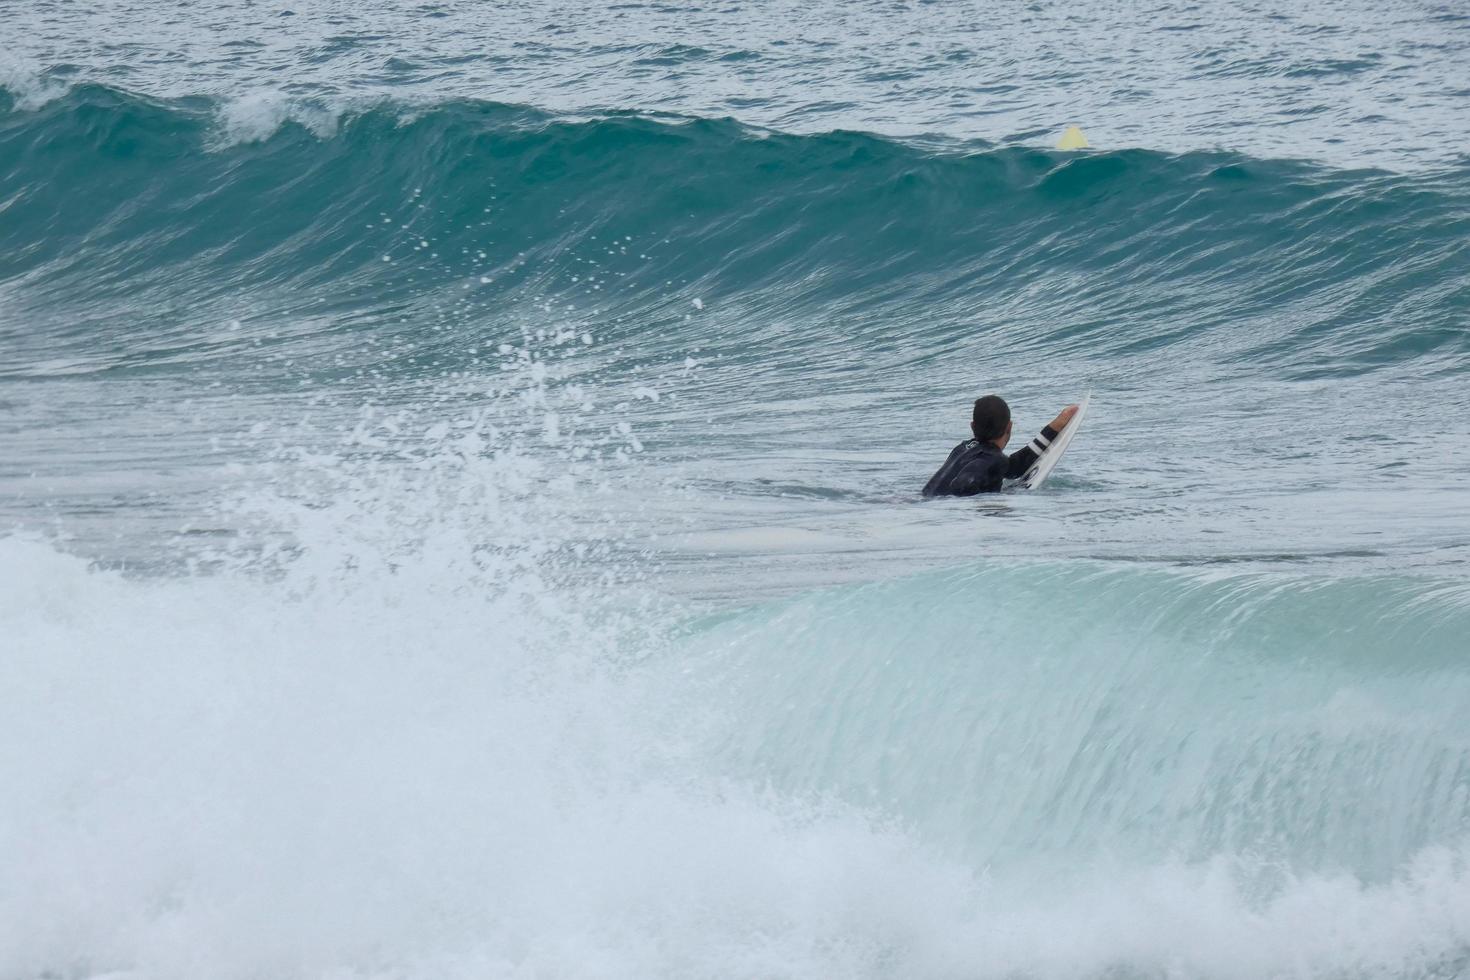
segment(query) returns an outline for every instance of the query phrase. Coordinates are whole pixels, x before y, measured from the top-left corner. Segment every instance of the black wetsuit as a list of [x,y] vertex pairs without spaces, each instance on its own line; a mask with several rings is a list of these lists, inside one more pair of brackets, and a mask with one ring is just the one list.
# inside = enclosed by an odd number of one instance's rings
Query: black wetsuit
[[923,488],[923,496],[928,497],[949,495],[966,496],[1002,490],[1003,480],[1020,478],[1059,433],[1048,425],[1027,446],[1008,456],[992,444],[969,440],[956,446],[945,462]]

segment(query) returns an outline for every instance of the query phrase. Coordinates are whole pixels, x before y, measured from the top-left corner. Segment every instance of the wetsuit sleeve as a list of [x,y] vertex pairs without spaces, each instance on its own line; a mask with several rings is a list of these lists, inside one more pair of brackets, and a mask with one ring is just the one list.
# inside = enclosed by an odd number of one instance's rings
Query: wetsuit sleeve
[[1005,476],[1010,479],[1016,479],[1021,477],[1058,435],[1058,431],[1048,425],[1026,446],[1012,454],[1008,458]]

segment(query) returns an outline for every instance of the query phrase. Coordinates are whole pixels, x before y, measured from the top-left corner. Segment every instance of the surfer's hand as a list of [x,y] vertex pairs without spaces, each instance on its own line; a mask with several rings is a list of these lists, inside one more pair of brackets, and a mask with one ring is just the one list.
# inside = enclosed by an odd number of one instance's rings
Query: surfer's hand
[[1077,411],[1079,406],[1075,404],[1068,406],[1062,410],[1054,420],[1050,423],[1050,427],[1055,431],[1061,431],[1070,421]]

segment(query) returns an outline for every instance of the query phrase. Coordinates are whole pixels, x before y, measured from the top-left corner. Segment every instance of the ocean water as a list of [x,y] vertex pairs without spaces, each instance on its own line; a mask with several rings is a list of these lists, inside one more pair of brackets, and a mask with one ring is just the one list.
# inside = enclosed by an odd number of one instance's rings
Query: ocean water
[[[455,980],[459,978],[1454,978],[1470,973],[1470,160],[1470,12],[1450,3],[1160,4],[769,2],[415,4],[0,0],[0,980]],[[917,491],[965,430],[970,400],[993,390],[1012,402],[1018,442],[1090,390],[1086,426],[1043,491],[924,503]],[[1074,122],[1094,148],[1051,149]]]

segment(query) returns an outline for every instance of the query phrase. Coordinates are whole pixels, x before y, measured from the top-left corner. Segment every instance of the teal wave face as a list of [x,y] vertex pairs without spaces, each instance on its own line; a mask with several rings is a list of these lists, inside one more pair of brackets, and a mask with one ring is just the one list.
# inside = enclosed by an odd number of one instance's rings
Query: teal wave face
[[789,794],[830,792],[913,823],[978,866],[1002,868],[1044,852],[1063,862],[1167,853],[1192,862],[1219,853],[1250,853],[1277,874],[1328,874],[1349,866],[1371,880],[1387,880],[1422,849],[1457,837],[1470,822],[1470,732],[1461,710],[1470,688],[1461,656],[1470,619],[1470,594],[1461,580],[1392,577],[1341,578],[1149,570],[1085,563],[987,564],[826,592],[735,615],[699,631],[677,660],[727,716],[712,752]]
[[[1351,375],[1426,358],[1437,370],[1454,367],[1470,349],[1463,243],[1470,232],[1470,170],[1413,178],[1203,152],[1173,156],[1136,149],[1079,155],[951,142],[923,145],[848,133],[794,136],[748,130],[730,121],[612,115],[575,121],[515,107],[463,102],[415,110],[387,107],[345,116],[318,132],[290,120],[235,143],[217,105],[197,100],[163,103],[85,86],[31,113],[6,105],[0,118],[0,186],[8,218],[0,228],[0,280],[10,288],[6,335],[27,321],[25,348],[99,367],[218,359],[232,348],[187,340],[200,316],[313,319],[300,345],[351,349],[355,334],[453,303],[459,312],[431,344],[440,363],[506,326],[504,311],[547,303],[599,311],[606,336],[650,350],[727,342],[732,354],[769,344],[826,350],[836,339],[830,330],[786,331],[785,322],[820,313],[867,364],[890,362],[896,327],[910,338],[899,360],[950,350],[981,332],[997,350],[1087,350],[1091,357],[1207,356],[1223,371],[1299,378]],[[730,336],[700,337],[683,319],[690,297],[722,302],[734,315]],[[116,317],[119,302],[144,316]]]

